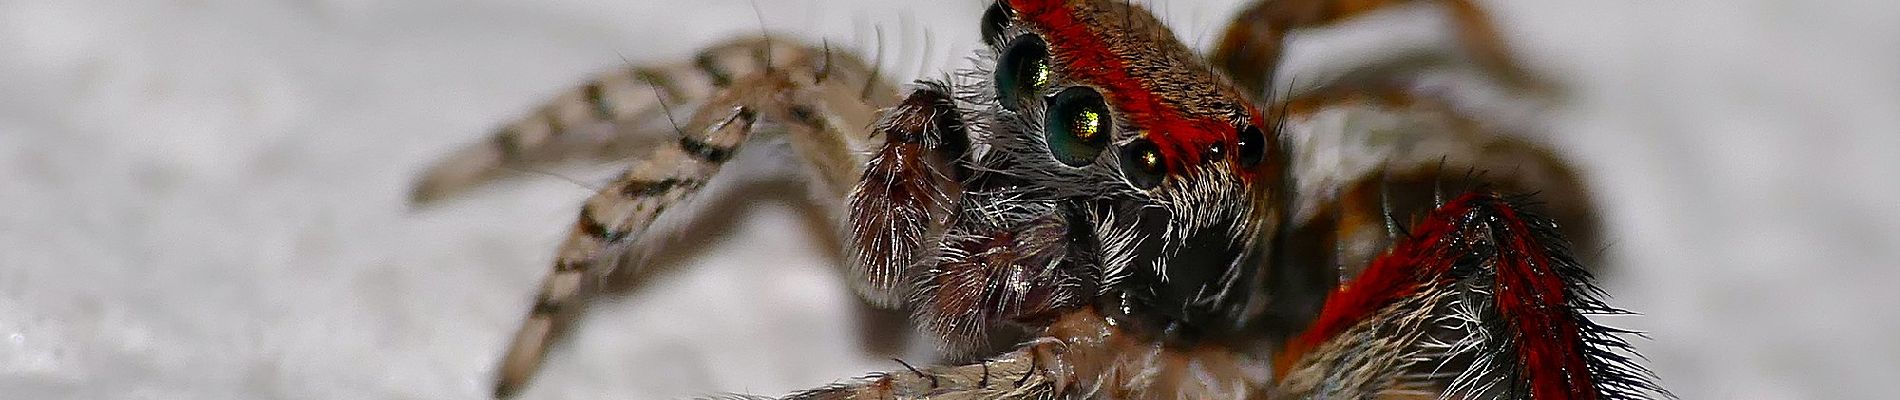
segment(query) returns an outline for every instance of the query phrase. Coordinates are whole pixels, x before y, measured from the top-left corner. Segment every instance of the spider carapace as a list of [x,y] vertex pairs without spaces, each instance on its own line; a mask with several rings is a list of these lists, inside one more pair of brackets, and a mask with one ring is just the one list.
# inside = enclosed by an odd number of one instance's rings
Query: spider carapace
[[[1668,396],[1633,359],[1621,331],[1593,323],[1587,316],[1622,312],[1604,304],[1558,228],[1591,240],[1587,193],[1559,158],[1410,83],[1419,63],[1399,61],[1278,93],[1272,86],[1289,33],[1380,13],[1435,12],[1446,17],[1474,74],[1508,91],[1534,93],[1531,75],[1518,71],[1479,8],[1465,1],[1263,1],[1241,12],[1206,61],[1140,6],[1109,0],[1003,0],[986,9],[975,68],[899,90],[882,81],[877,68],[843,52],[771,36],[718,45],[685,63],[612,70],[432,167],[415,189],[417,202],[432,201],[491,180],[504,170],[590,155],[631,158],[632,166],[586,202],[498,372],[497,396],[507,396],[528,380],[575,303],[594,291],[614,257],[670,232],[648,228],[668,210],[691,202],[738,153],[762,142],[789,143],[791,164],[808,172],[815,196],[837,202],[849,280],[873,304],[911,309],[918,327],[940,339],[948,359],[970,362],[877,373],[790,395],[804,399],[1023,398],[1354,398],[1419,397],[1577,399]],[[1555,220],[1528,211],[1528,197],[1500,194],[1539,190]],[[981,353],[998,339],[1021,344],[998,354]],[[692,111],[682,125],[667,124],[675,107]]]

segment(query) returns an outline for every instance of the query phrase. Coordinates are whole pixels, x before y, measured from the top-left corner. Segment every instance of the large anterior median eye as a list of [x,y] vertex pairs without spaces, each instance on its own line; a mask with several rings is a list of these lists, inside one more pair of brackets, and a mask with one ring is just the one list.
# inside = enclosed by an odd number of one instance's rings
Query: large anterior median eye
[[1165,158],[1154,143],[1146,139],[1137,139],[1123,147],[1122,162],[1122,169],[1129,182],[1140,189],[1146,189],[1153,188],[1161,182],[1166,170]]
[[1047,88],[1050,83],[1052,73],[1046,43],[1034,34],[1026,34],[1012,41],[999,59],[996,68],[995,77],[998,99],[1004,107],[1011,110],[1020,111],[1025,98],[1033,98],[1040,89]]
[[1062,91],[1048,100],[1049,105],[1045,122],[1045,134],[1052,153],[1058,161],[1068,165],[1078,167],[1090,164],[1104,148],[1113,132],[1113,122],[1107,106],[1100,94],[1088,87],[1072,87]]

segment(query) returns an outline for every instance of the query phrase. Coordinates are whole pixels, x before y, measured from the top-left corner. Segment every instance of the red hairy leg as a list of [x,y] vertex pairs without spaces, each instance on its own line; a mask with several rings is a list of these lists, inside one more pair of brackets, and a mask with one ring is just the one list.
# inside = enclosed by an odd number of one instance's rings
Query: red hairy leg
[[[1281,395],[1314,395],[1326,390],[1361,396],[1417,390],[1446,391],[1450,394],[1522,399],[1577,399],[1636,398],[1645,393],[1670,396],[1653,383],[1653,374],[1630,361],[1627,341],[1618,336],[1629,332],[1594,324],[1586,315],[1625,313],[1602,303],[1589,274],[1570,257],[1566,244],[1548,219],[1522,211],[1521,203],[1489,192],[1469,192],[1432,211],[1390,250],[1370,263],[1362,275],[1333,291],[1312,327],[1288,343],[1274,365]],[[1461,364],[1467,370],[1449,377],[1437,369]]]

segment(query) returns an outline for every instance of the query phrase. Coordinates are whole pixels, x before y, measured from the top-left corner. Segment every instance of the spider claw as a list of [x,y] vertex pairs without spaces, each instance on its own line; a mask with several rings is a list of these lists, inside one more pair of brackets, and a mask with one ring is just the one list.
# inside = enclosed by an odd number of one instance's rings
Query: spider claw
[[938,379],[935,375],[927,374],[917,368],[898,358],[892,358],[892,360],[898,363],[921,378],[925,378],[931,382],[931,388],[936,388],[940,386],[940,383]]

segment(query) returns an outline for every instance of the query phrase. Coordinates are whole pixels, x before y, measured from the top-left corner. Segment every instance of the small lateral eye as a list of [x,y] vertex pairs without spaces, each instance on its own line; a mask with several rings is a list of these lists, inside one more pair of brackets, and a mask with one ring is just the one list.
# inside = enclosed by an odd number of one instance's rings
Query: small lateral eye
[[1242,168],[1253,168],[1261,163],[1265,154],[1266,138],[1258,126],[1248,125],[1241,128],[1238,137],[1238,160]]
[[1049,99],[1048,115],[1045,120],[1045,135],[1051,151],[1057,160],[1069,166],[1078,167],[1090,164],[1106,146],[1113,133],[1113,121],[1104,99],[1092,88],[1079,86],[1067,88]]
[[1002,36],[1009,25],[1013,10],[1006,4],[1008,0],[997,0],[986,10],[982,17],[981,33],[983,42],[991,48],[996,48],[1003,39]]
[[1020,111],[1025,98],[1033,97],[1040,90],[1048,87],[1052,78],[1052,73],[1046,44],[1041,38],[1033,34],[1025,34],[1012,41],[999,59],[997,65],[994,78],[997,88],[998,99],[1005,108],[1014,111]]
[[1151,189],[1160,183],[1166,171],[1166,160],[1155,144],[1147,139],[1136,139],[1123,147],[1122,162],[1122,169],[1129,182],[1139,189]]

